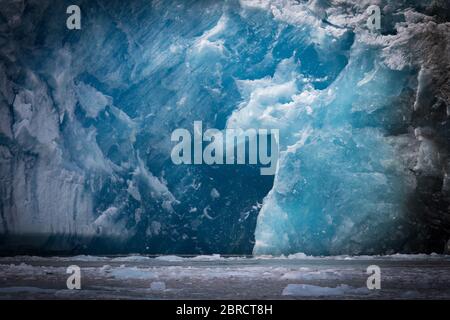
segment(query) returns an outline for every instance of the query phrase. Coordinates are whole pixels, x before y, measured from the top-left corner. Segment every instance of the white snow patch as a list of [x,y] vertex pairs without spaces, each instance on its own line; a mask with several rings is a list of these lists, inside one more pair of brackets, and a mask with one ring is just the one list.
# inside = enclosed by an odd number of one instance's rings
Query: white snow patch
[[310,280],[325,279],[340,278],[341,274],[338,271],[329,269],[325,270],[321,270],[313,271],[307,268],[301,268],[301,270],[299,271],[291,271],[285,274],[281,277],[281,279],[286,280]]
[[111,261],[120,262],[135,262],[148,261],[150,258],[146,256],[136,255],[130,255],[132,256],[120,257],[119,257],[111,259]]

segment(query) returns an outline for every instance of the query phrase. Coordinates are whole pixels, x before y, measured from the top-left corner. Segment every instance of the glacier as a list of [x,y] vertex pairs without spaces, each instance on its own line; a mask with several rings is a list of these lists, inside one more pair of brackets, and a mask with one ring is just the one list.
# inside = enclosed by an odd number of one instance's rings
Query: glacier
[[[66,29],[66,9],[72,1],[30,0],[0,0],[0,253],[61,253],[234,254],[277,255],[301,252],[310,255],[422,253],[450,251],[450,122],[450,6],[446,0],[424,4],[420,1],[275,0],[181,1],[77,1],[82,13],[81,30]],[[191,127],[194,121],[202,121],[206,128],[280,129],[278,168],[274,176],[260,176],[260,167],[251,165],[206,166],[175,165],[170,161],[172,130]],[[368,5],[379,5],[382,13],[381,31],[367,29]]]

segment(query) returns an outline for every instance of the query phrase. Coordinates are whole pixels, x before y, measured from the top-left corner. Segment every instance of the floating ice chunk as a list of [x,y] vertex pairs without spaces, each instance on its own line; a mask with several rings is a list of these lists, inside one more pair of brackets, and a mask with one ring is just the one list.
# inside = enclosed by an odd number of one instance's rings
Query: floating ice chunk
[[132,256],[120,257],[111,259],[111,261],[120,262],[135,262],[148,261],[150,258],[146,256],[136,255],[130,255]]
[[112,269],[113,268],[109,265],[103,265],[100,269],[101,272],[106,273],[110,272]]
[[304,253],[294,253],[296,254],[292,254],[288,255],[288,259],[307,259],[312,257],[310,256],[309,256]]
[[162,291],[166,290],[166,287],[165,282],[159,281],[154,281],[156,282],[152,282],[150,288],[152,289],[150,290],[157,291]]
[[334,288],[303,284],[288,284],[288,286],[283,290],[282,295],[296,296],[305,297],[318,297],[329,296],[352,295],[361,295],[368,294],[370,291],[366,288],[356,288],[346,285],[342,284]]
[[215,254],[211,255],[200,255],[192,258],[192,260],[202,260],[207,261],[216,260],[220,260],[225,259],[219,254]]
[[159,256],[154,259],[164,261],[171,262],[180,262],[184,260],[184,258],[178,256],[172,255],[169,255],[165,256]]
[[153,279],[157,278],[157,274],[156,274],[149,269],[140,268],[134,267],[121,267],[119,268],[115,268],[107,273],[112,276],[112,277],[123,280],[124,279],[137,279],[141,280],[148,279]]
[[[90,262],[91,261],[104,261],[110,259],[106,257],[87,255],[79,255],[72,257],[68,258],[68,259],[76,261]],[[64,260],[65,260],[65,258],[59,258],[57,259]]]

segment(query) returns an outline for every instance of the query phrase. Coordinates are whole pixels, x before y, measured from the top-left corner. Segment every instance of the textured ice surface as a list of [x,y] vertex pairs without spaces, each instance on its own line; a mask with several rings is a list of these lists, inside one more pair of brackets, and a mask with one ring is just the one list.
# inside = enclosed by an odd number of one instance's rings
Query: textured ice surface
[[[446,1],[425,5],[418,1],[379,1],[383,15],[382,30],[373,33],[366,29],[367,1],[185,1],[79,1],[83,16],[80,32],[65,29],[66,9],[71,1],[0,1],[0,252],[66,252],[103,253],[126,252],[210,254],[225,253],[286,255],[301,251],[308,255],[366,254],[443,251],[450,231],[449,196],[450,188],[448,152],[449,142],[449,7]],[[177,128],[190,128],[197,119],[210,128],[280,128],[280,159],[275,177],[259,176],[259,168],[252,166],[174,166],[170,159],[170,133]]]
[[[448,125],[442,123],[437,126],[443,136],[438,137],[435,128],[412,128],[425,122],[432,127],[432,121],[418,120],[412,105],[431,104],[431,77],[441,77],[439,86],[447,86],[449,66],[448,55],[443,51],[421,51],[430,41],[431,34],[437,34],[436,46],[443,47],[449,40],[449,23],[436,25],[426,16],[407,10],[403,16],[404,22],[393,16],[384,17],[385,35],[376,35],[361,27],[360,22],[364,22],[363,5],[355,11],[360,13],[359,18],[352,15],[347,16],[338,10],[329,9],[327,19],[342,27],[355,26],[351,48],[347,50],[348,37],[347,30],[324,24],[321,16],[311,13],[311,3],[290,5],[283,2],[266,2],[256,5],[272,13],[278,19],[308,29],[307,25],[313,25],[314,29],[305,32],[305,38],[318,45],[313,48],[326,61],[320,61],[318,69],[327,70],[324,86],[311,85],[311,77],[303,78],[312,57],[291,57],[280,62],[273,76],[239,82],[244,100],[227,122],[230,127],[269,127],[280,128],[280,161],[273,188],[265,199],[258,218],[254,254],[277,254],[301,251],[310,254],[373,253],[417,250],[420,242],[433,236],[427,229],[428,218],[422,210],[433,210],[432,216],[439,216],[443,224],[448,224],[448,202],[441,208],[420,204],[424,187],[430,183],[443,184],[442,170],[448,170],[448,163],[442,167],[442,154],[446,152],[439,148],[436,140],[441,139],[446,149],[449,145]],[[446,56],[442,72],[436,70],[436,62],[428,62],[425,57],[440,52]],[[413,77],[416,68],[420,68],[417,93]],[[341,69],[337,60],[341,53],[345,64]],[[444,236],[437,245],[437,249],[446,242]],[[389,10],[400,10],[392,2]],[[325,52],[334,52],[331,57]]]
[[[448,41],[449,24],[427,23],[430,18],[409,12],[403,16],[407,23],[389,21],[395,33],[376,36],[359,25],[354,16],[352,21],[343,20],[343,14],[330,9],[328,19],[343,27],[355,24],[351,49],[346,51],[347,31],[320,22],[320,17],[312,15],[310,3],[290,6],[280,2],[276,2],[262,9],[271,11],[279,19],[304,27],[305,18],[316,27],[304,36],[319,44],[315,50],[324,55],[331,51],[334,57],[345,56],[345,65],[339,70],[337,61],[329,61],[331,68],[325,74],[339,74],[323,87],[310,84],[311,79],[304,79],[304,70],[312,57],[289,58],[279,63],[273,76],[240,82],[244,100],[228,121],[228,126],[249,127],[271,127],[280,128],[281,151],[278,171],[271,191],[265,199],[258,218],[254,253],[261,254],[267,253],[276,254],[300,251],[310,254],[372,253],[411,250],[416,244],[407,243],[406,239],[420,239],[423,226],[418,225],[419,217],[411,204],[424,177],[436,177],[441,170],[438,147],[429,135],[417,129],[415,133],[411,130],[416,116],[412,105],[422,99],[430,99],[422,91],[421,71],[418,78],[419,88],[415,98],[411,75],[417,67],[423,69],[424,62],[407,50],[421,45],[413,43],[431,28]],[[443,207],[443,220],[448,218],[448,207]],[[320,39],[310,39],[322,31]],[[324,70],[326,65],[322,62],[320,69]],[[444,138],[448,147],[448,134]],[[361,21],[366,21],[362,12]],[[325,59],[332,59],[328,54]],[[448,71],[448,60],[445,65]]]

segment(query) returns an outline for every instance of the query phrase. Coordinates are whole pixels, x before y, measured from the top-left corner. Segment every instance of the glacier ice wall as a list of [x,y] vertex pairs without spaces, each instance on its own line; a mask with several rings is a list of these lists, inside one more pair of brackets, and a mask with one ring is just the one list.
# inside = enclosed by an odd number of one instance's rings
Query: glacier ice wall
[[259,176],[259,168],[252,166],[211,167],[207,166],[174,166],[170,159],[171,144],[170,135],[175,128],[192,128],[193,121],[202,120],[205,127],[224,128],[227,118],[241,99],[234,80],[244,76],[259,76],[272,70],[277,61],[269,61],[254,69],[255,63],[271,44],[274,36],[275,22],[263,29],[255,29],[256,19],[262,20],[266,15],[261,12],[247,18],[241,16],[239,2],[224,4],[211,1],[180,1],[164,2],[134,1],[127,3],[116,1],[81,1],[83,27],[79,32],[66,29],[66,9],[71,1],[2,1],[1,12],[1,145],[2,149],[0,238],[3,251],[13,252],[34,250],[72,252],[220,253],[252,253],[256,217],[263,199],[272,186],[273,178]]
[[[75,31],[66,29],[66,8],[72,1],[0,0],[0,252],[46,252],[241,253],[274,254],[300,252],[314,254],[442,251],[450,232],[448,160],[449,132],[449,5],[443,0],[424,5],[419,0],[401,3],[378,1],[383,13],[382,31],[373,33],[365,28],[367,1],[240,1],[78,1],[82,11],[82,29]],[[260,175],[256,166],[174,166],[170,160],[170,133],[177,128],[190,128],[197,119],[209,128],[278,128],[281,135],[279,168],[274,178]]]
[[[293,85],[299,78],[308,84],[308,79],[303,79],[301,60],[299,73],[280,64],[278,70],[272,78],[242,83],[243,90],[250,92],[238,111],[234,112],[229,121],[230,126],[267,127],[281,127],[281,155],[273,189],[266,198],[258,217],[254,254],[283,254],[302,252],[315,255],[375,253],[444,250],[448,236],[449,212],[448,176],[449,164],[447,156],[449,144],[448,105],[450,23],[436,23],[441,19],[408,9],[402,12],[402,5],[380,1],[384,13],[382,34],[374,34],[365,27],[367,18],[365,1],[355,6],[350,14],[341,8],[327,8],[325,3],[315,2],[288,5],[282,1],[263,8],[270,11],[278,19],[300,25],[306,24],[303,18],[313,9],[320,14],[315,16],[323,22],[324,14],[330,23],[324,24],[316,20],[315,27],[310,36],[325,53],[340,53],[335,48],[345,34],[341,28],[351,28],[355,38],[348,56],[348,62],[337,78],[327,87],[320,90],[310,85]],[[448,21],[448,6],[440,9],[444,14],[441,21]],[[263,103],[268,95],[272,100],[268,106]],[[291,91],[282,90],[289,87]]]

